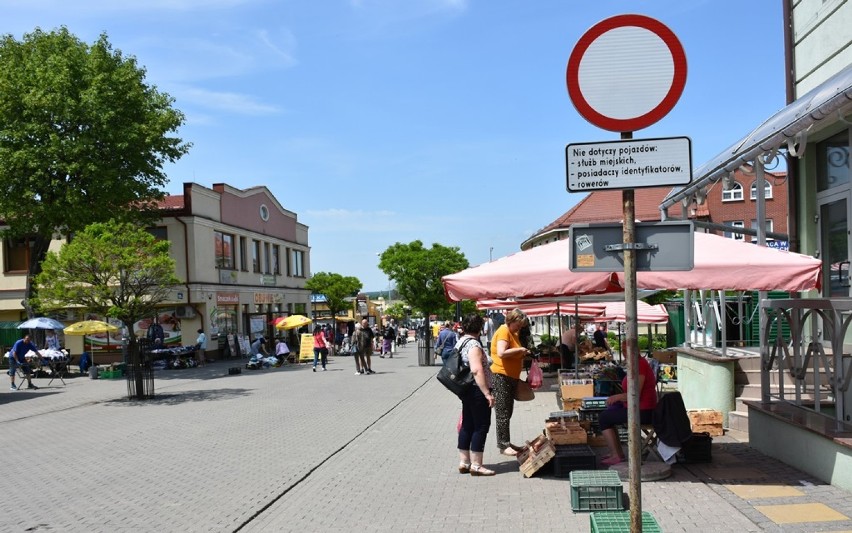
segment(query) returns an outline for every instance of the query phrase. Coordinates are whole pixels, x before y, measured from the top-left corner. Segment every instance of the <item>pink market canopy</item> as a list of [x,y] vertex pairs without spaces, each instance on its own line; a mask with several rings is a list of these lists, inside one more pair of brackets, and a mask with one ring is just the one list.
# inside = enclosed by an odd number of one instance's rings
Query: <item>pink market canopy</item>
[[569,302],[565,302],[558,304],[554,302],[528,302],[522,301],[489,299],[476,302],[477,308],[481,310],[496,309],[510,309],[519,308],[530,317],[547,316],[558,314],[567,315],[576,315],[585,319],[595,319],[605,314],[607,306],[600,303],[590,303],[584,302],[575,304]]
[[[821,288],[821,262],[813,257],[774,249],[706,233],[695,233],[694,269],[690,271],[637,272],[637,289],[777,290],[800,291]],[[480,300],[492,298],[543,299],[578,295],[601,294],[623,291],[623,272],[592,272],[576,273],[569,270],[570,244],[569,240],[561,240],[507,256],[442,278],[448,300]]]

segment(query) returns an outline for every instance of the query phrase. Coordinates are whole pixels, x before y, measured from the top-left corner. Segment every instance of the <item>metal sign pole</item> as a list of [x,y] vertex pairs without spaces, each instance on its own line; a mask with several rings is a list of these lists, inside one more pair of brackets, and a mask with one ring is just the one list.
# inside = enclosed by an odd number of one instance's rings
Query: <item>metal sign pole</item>
[[[629,495],[630,501],[631,531],[642,532],[641,473],[641,454],[639,434],[640,426],[639,416],[638,361],[637,293],[635,237],[635,198],[633,189],[624,189],[622,194],[624,219],[623,226],[625,294],[626,343],[628,367],[628,388],[627,392],[628,424]],[[632,139],[632,132],[621,132],[621,139]]]

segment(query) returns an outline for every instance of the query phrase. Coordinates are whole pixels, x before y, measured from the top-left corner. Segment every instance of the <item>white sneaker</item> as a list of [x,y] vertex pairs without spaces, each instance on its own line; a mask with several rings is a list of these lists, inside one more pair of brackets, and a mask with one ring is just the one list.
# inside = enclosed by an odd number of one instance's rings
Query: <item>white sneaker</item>
[[360,376],[362,373],[360,371],[356,371],[355,374],[356,376]]
[[324,366],[322,369],[323,373],[324,372],[327,370]]

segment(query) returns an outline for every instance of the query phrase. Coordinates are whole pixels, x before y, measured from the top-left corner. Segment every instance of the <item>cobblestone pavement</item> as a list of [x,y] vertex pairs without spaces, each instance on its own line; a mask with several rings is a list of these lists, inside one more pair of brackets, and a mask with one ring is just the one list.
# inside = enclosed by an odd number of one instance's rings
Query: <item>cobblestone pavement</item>
[[[418,367],[413,343],[390,359],[373,358],[374,375],[354,375],[354,364],[350,357],[331,357],[328,372],[313,372],[306,364],[227,376],[227,369],[240,363],[222,361],[201,368],[156,372],[156,398],[146,402],[127,401],[125,381],[74,377],[37,390],[0,393],[0,443],[8,456],[0,491],[5,496],[0,531],[421,531],[590,531],[589,514],[571,512],[570,481],[550,476],[522,478],[514,460],[497,455],[493,435],[489,436],[485,462],[499,473],[492,478],[476,478],[456,473],[455,428],[459,411],[459,402],[434,379],[436,367]],[[643,509],[652,513],[663,531],[852,531],[851,495],[768,458],[727,436],[713,441],[713,464],[674,466],[672,478],[642,484]],[[541,432],[547,414],[558,409],[555,391],[543,390],[533,402],[518,404],[512,422],[513,441],[522,442]],[[823,503],[842,517],[834,521],[776,524],[758,509],[761,505]],[[737,496],[737,485],[794,485],[803,495],[768,499]]]

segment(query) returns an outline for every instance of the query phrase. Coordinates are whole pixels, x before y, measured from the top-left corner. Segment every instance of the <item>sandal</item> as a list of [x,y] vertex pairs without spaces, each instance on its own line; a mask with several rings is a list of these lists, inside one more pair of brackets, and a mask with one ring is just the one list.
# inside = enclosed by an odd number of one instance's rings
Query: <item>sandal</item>
[[625,461],[625,458],[620,457],[616,455],[609,457],[601,461],[601,464],[608,466],[612,466],[621,463]]
[[513,447],[508,447],[504,449],[499,452],[503,455],[514,457],[518,456],[518,451]]
[[472,464],[470,467],[470,476],[495,476],[496,472],[478,464]]
[[471,464],[469,463],[459,463],[458,470],[460,474],[467,474],[470,472]]

